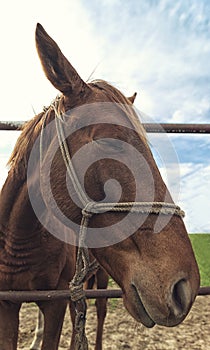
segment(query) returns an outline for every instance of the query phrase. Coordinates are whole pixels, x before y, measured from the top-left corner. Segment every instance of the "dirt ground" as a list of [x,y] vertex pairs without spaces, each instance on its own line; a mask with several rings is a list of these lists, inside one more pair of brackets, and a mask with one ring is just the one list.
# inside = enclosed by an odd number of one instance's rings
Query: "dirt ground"
[[[156,326],[152,329],[148,329],[139,324],[132,319],[124,308],[121,300],[110,300],[108,304],[108,312],[105,323],[103,340],[104,350],[121,350],[125,349],[140,350],[210,350],[210,296],[198,296],[190,313],[184,322],[179,326],[172,328],[167,328]],[[29,345],[33,338],[37,313],[37,307],[33,304],[23,304],[21,311],[19,342],[19,349],[29,350]],[[94,303],[92,301],[88,308],[87,322],[86,331],[89,342],[89,349],[94,350],[94,344],[96,325],[96,316]],[[69,321],[67,312],[62,333],[59,350],[68,349],[69,342],[71,334],[71,326]]]

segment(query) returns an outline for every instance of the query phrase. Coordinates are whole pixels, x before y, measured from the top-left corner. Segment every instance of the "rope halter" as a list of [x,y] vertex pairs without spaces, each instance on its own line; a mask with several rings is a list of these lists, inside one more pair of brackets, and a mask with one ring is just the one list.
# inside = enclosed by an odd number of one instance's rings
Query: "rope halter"
[[[137,214],[152,214],[175,215],[180,217],[184,217],[184,213],[179,207],[172,203],[158,202],[137,202],[99,203],[90,201],[83,189],[80,183],[72,163],[67,142],[66,141],[64,129],[64,123],[62,118],[62,114],[59,108],[61,97],[57,97],[50,107],[55,111],[55,122],[60,151],[67,170],[68,175],[76,193],[83,206],[79,235],[78,250],[75,275],[70,283],[70,295],[71,299],[75,304],[76,315],[75,326],[76,334],[75,350],[84,350],[89,349],[85,332],[86,309],[85,296],[83,288],[83,284],[86,279],[97,270],[98,265],[95,261],[90,264],[88,248],[86,245],[86,238],[87,230],[90,218],[94,215],[106,212],[124,213],[127,212]],[[40,157],[42,162],[42,145],[43,133],[45,121],[44,120],[42,128],[40,146]],[[45,115],[45,119],[49,110],[49,108]]]

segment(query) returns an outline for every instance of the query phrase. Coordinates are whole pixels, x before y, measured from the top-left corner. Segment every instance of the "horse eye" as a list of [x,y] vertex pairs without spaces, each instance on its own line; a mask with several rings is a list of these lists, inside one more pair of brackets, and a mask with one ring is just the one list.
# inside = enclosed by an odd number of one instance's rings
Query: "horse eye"
[[118,140],[119,139],[102,138],[100,139],[96,139],[93,141],[97,143],[96,144],[105,150],[113,152],[122,152],[124,148],[123,145],[122,141]]

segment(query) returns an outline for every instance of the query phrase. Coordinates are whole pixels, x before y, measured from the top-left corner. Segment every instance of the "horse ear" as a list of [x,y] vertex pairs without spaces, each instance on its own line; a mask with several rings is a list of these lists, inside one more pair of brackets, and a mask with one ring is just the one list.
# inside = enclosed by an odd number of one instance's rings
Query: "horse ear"
[[51,38],[40,24],[37,24],[36,31],[36,45],[39,56],[45,73],[47,77],[53,85],[65,95],[69,95],[71,93],[77,95],[84,92],[89,89],[88,85],[82,80],[76,71],[70,63],[62,53],[55,41]]
[[133,104],[137,95],[136,91],[133,95],[134,96],[128,97],[128,99],[129,101]]

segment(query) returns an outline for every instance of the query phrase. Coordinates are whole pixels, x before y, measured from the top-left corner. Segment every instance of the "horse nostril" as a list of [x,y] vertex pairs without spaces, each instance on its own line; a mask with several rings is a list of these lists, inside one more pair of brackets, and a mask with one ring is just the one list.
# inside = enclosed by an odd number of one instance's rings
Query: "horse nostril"
[[191,291],[190,287],[188,283],[185,279],[183,279],[179,281],[173,286],[172,297],[174,309],[174,313],[180,313],[184,314],[188,311],[192,301],[191,298]]

